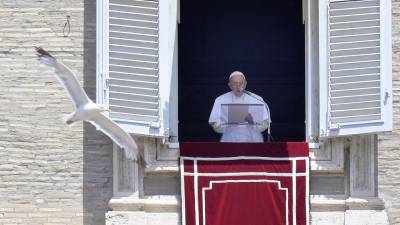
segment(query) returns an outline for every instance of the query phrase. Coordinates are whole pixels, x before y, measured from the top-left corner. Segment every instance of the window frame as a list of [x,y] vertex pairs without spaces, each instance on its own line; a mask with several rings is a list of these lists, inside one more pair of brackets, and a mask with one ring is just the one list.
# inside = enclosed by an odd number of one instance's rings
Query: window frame
[[[148,135],[153,137],[162,138],[160,141],[167,144],[167,148],[179,148],[178,131],[178,46],[177,24],[180,22],[180,0],[165,1],[159,0],[159,78],[160,118],[162,122],[161,125],[163,132],[156,135]],[[321,4],[326,4],[327,0],[312,1],[308,0],[303,0],[303,21],[305,25],[305,118],[305,141],[309,143],[309,148],[319,148],[319,144],[321,140],[321,119],[323,119],[321,112],[321,99],[326,99],[326,95],[321,95],[319,88],[323,78],[321,68],[327,65],[319,61],[320,48],[327,48],[320,40],[320,35],[326,34],[326,30],[320,30],[321,16],[319,13]],[[97,92],[96,97],[98,103],[108,105],[106,84],[108,51],[108,25],[106,20],[108,17],[108,1],[97,0],[97,40],[107,40],[105,41],[96,41],[97,55],[97,60],[101,59],[100,63],[97,63],[97,78],[96,82]],[[382,48],[384,48],[385,58],[383,67],[387,68],[391,68],[391,29],[381,26],[385,31],[381,33],[385,36],[382,40]],[[384,76],[385,80],[383,82],[390,85],[386,85],[382,90],[391,93],[391,70],[388,70],[389,75]],[[391,26],[391,13],[381,13],[381,20],[383,20],[386,26]],[[385,12],[391,12],[391,7],[390,0],[381,0],[381,6],[385,8]],[[391,107],[391,95],[389,100],[390,107],[386,107],[385,120],[392,120]],[[168,39],[171,35],[173,29],[175,38],[172,41]],[[385,127],[385,130],[392,130],[392,123]],[[171,74],[170,79],[164,74]],[[176,18],[172,22],[171,18]]]

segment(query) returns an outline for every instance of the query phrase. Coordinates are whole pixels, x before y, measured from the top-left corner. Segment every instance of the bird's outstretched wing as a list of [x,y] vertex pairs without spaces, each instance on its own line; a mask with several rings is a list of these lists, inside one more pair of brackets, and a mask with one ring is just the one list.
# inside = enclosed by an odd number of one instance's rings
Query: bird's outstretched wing
[[39,47],[35,47],[39,61],[49,66],[54,69],[55,75],[61,84],[67,91],[71,100],[73,101],[75,109],[82,105],[88,103],[90,100],[87,95],[83,89],[80,85],[78,80],[72,71],[66,66],[59,62],[51,55],[43,49]]
[[114,122],[102,114],[100,113],[95,113],[88,121],[108,136],[117,144],[124,149],[126,157],[131,160],[140,160],[140,154],[138,150],[138,146],[130,135]]

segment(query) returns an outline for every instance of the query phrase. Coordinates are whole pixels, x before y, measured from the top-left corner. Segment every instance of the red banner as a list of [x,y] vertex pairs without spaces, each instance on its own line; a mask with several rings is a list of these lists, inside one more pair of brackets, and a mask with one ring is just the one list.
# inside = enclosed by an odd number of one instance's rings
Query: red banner
[[309,188],[309,152],[307,143],[282,142],[280,143],[181,143],[181,168],[182,202],[182,225],[189,225],[304,225],[309,224],[309,202],[308,198]]

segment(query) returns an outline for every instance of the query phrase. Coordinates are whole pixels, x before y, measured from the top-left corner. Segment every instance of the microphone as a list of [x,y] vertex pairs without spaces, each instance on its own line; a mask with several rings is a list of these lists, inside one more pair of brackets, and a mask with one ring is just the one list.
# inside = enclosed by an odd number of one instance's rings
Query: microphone
[[243,89],[245,88],[241,88],[242,90],[241,91],[247,94],[253,98],[263,103],[267,111],[268,117],[268,131],[267,142],[270,142],[271,132],[270,124],[271,124],[270,110],[269,107],[265,101],[261,98],[260,98],[253,93],[249,91],[245,90]]

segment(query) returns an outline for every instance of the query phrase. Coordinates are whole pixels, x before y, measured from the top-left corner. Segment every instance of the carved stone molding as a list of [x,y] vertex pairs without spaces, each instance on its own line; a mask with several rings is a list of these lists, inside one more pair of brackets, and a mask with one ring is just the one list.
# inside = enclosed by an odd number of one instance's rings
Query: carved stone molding
[[161,212],[179,212],[180,208],[180,201],[178,196],[167,196],[160,198],[139,198],[141,199],[133,198],[112,198],[109,204],[110,208],[115,211],[145,211],[152,212],[150,211]]
[[311,211],[316,212],[342,211],[351,210],[384,210],[385,206],[384,207],[384,202],[380,199],[376,197],[372,197],[368,198],[369,197],[359,198],[351,198],[353,197],[347,198],[342,195],[311,195],[310,198],[311,207]]
[[351,138],[350,153],[350,197],[372,197],[376,196],[375,185],[376,178],[375,163],[375,158],[376,140],[375,135],[364,135],[360,136],[354,136]]
[[179,158],[179,143],[168,143],[162,144],[159,140],[157,143],[157,160],[160,161],[177,161]]
[[178,161],[179,155],[179,146],[171,146],[167,143],[163,145],[160,140],[153,138],[145,138],[144,141],[144,156],[146,160],[146,167],[143,172],[147,175],[154,174],[163,174],[178,175],[179,171]]
[[162,225],[175,225],[180,224],[180,215],[178,212],[158,211],[134,211],[110,211],[105,214],[106,221],[105,225]]
[[344,150],[347,144],[347,138],[334,138],[332,139],[327,139],[322,143],[318,149],[310,149],[311,165],[311,173],[314,174],[338,173],[342,174],[344,171]]
[[141,182],[140,181],[142,177],[141,169],[138,164],[138,162],[133,161],[126,159],[125,155],[118,146],[114,145],[113,148],[113,193],[114,197],[135,197],[135,198],[139,197],[140,189]]

